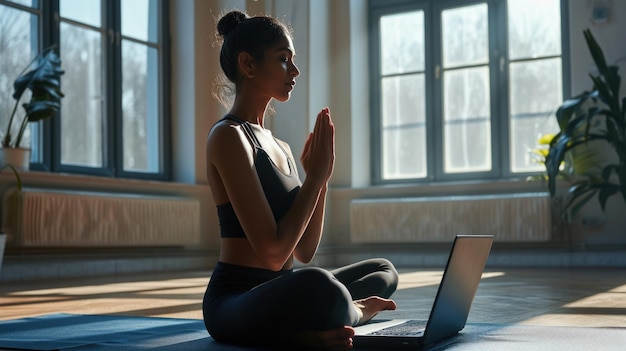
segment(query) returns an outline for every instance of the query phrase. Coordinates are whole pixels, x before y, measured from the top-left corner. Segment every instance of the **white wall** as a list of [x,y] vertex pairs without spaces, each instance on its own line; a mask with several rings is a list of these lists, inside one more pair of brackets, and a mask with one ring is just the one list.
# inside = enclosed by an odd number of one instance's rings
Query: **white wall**
[[[571,79],[571,87],[573,95],[592,88],[592,84],[587,73],[594,71],[595,67],[582,33],[586,29],[590,29],[598,43],[603,50],[608,64],[617,64],[623,81],[626,75],[626,1],[615,0],[611,1],[569,0],[570,28]],[[594,3],[606,3],[610,5],[609,21],[600,23],[595,23],[591,20]],[[626,95],[626,90],[624,82],[621,88],[622,95]]]

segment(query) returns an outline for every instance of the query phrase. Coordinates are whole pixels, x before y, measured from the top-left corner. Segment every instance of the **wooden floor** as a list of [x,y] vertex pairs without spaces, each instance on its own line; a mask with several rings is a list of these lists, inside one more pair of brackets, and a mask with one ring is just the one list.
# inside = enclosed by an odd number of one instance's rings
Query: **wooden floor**
[[[610,327],[626,327],[626,269],[508,269],[488,269],[484,275],[475,298],[468,322],[511,323],[542,325]],[[211,272],[178,272],[173,273],[121,276],[29,282],[12,284],[4,283],[0,287],[0,320],[13,319],[55,313],[104,314],[202,319],[201,302]],[[438,270],[423,270],[401,269],[400,286],[393,298],[398,302],[399,310],[391,312],[383,312],[380,317],[416,318],[423,319],[427,318],[442,272]]]

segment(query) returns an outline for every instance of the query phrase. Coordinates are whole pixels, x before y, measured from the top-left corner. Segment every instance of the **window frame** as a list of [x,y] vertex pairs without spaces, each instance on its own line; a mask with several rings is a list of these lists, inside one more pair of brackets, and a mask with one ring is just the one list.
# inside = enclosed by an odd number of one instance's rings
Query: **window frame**
[[[512,172],[510,151],[509,80],[509,66],[507,34],[507,1],[487,0],[425,0],[421,1],[401,0],[369,0],[368,18],[370,90],[370,131],[372,167],[371,172],[373,185],[462,181],[471,181],[511,179],[522,179],[541,172]],[[435,78],[435,68],[442,65],[441,22],[440,12],[444,9],[476,4],[485,2],[488,6],[489,64],[491,132],[491,170],[483,172],[444,173],[443,109],[442,76]],[[420,10],[424,11],[425,55],[426,134],[427,176],[422,178],[383,179],[383,170],[381,124],[381,63],[380,18],[387,15]],[[569,25],[567,1],[560,0],[561,22],[561,54],[563,98],[570,97],[570,82]]]
[[[31,160],[30,170],[57,173],[65,173],[145,180],[172,181],[171,160],[172,148],[171,144],[170,73],[170,47],[169,0],[158,0],[158,33],[159,67],[158,116],[160,147],[158,153],[160,160],[160,169],[156,172],[133,172],[123,170],[123,152],[122,107],[121,103],[122,83],[121,40],[109,40],[109,37],[122,38],[121,29],[121,0],[102,0],[102,25],[101,32],[103,39],[103,74],[101,78],[105,95],[103,106],[109,107],[102,111],[104,128],[102,137],[107,150],[103,150],[102,167],[94,167],[61,164],[61,122],[59,114],[38,123],[39,133],[32,134],[32,138],[38,138],[38,150],[32,150],[39,155],[39,160]],[[60,32],[59,0],[38,0],[36,6],[30,7],[10,2],[2,2],[3,5],[37,14],[39,19],[38,38],[39,51],[51,45],[60,45]],[[74,24],[79,26],[92,29],[91,27],[81,24]],[[60,115],[64,112],[61,107]]]

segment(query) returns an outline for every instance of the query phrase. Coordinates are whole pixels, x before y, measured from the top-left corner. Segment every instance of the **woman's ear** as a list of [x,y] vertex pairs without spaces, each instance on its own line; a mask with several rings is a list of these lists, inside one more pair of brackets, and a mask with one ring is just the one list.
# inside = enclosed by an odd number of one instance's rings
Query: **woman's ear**
[[244,78],[253,78],[255,69],[254,58],[248,53],[243,51],[238,54],[238,64]]

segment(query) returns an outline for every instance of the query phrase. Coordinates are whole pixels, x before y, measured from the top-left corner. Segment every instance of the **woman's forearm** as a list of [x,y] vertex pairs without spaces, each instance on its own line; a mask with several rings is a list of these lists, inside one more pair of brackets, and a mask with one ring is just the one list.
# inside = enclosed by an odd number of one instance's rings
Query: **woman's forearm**
[[308,263],[313,259],[318,247],[322,236],[324,223],[326,198],[327,194],[327,185],[325,185],[321,191],[313,214],[306,229],[297,246],[294,253],[298,260],[303,263]]
[[277,224],[277,232],[275,237],[271,244],[266,246],[264,255],[267,259],[267,264],[273,269],[277,270],[283,267],[284,263],[289,259],[299,243],[316,211],[318,200],[326,187],[325,183],[321,183],[305,179],[290,209],[285,215]]

